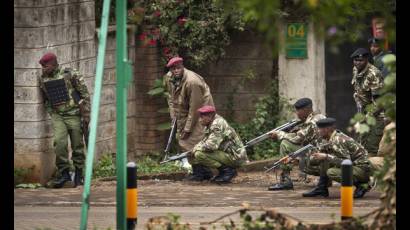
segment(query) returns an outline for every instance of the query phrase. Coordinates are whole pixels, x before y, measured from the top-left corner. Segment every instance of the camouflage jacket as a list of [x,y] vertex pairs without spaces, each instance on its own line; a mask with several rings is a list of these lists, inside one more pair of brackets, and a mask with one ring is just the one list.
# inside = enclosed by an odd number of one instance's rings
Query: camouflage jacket
[[[85,103],[90,104],[90,96],[86,85],[83,78],[78,71],[68,68],[64,68],[58,67],[54,72],[52,76],[48,76],[42,75],[39,79],[39,83],[41,91],[42,91],[47,112],[51,113],[55,112],[61,115],[79,115],[79,111],[80,113],[78,102],[74,101],[73,93],[76,89],[79,95],[81,101],[82,98]],[[44,84],[46,82],[60,79],[64,79],[65,85],[67,89],[68,93],[68,100],[64,103],[57,106],[52,106],[48,97],[48,94]]]
[[295,144],[301,145],[305,145],[310,143],[313,144],[319,137],[316,122],[321,119],[326,118],[325,116],[317,112],[313,112],[308,116],[304,122],[295,127],[298,131],[289,133],[282,131],[278,131],[278,140],[282,140],[285,139]]
[[205,127],[205,135],[203,139],[194,147],[194,152],[199,151],[210,152],[218,150],[223,151],[229,153],[233,155],[235,160],[240,160],[247,161],[247,156],[246,151],[242,142],[239,136],[236,132],[227,122],[224,118],[216,114],[215,118],[209,126]]
[[373,102],[372,94],[382,88],[384,84],[382,76],[380,71],[372,64],[368,63],[366,67],[359,74],[356,67],[353,68],[353,77],[351,83],[354,89],[354,93],[353,97],[357,105],[361,106],[364,110],[365,107]]
[[330,162],[334,164],[339,167],[340,167],[342,160],[349,159],[354,163],[352,164],[358,166],[362,166],[369,167],[368,154],[364,147],[353,139],[345,134],[338,130],[335,130],[332,134],[329,140],[321,143],[325,142],[329,145],[322,145],[319,149],[320,152],[329,153]]

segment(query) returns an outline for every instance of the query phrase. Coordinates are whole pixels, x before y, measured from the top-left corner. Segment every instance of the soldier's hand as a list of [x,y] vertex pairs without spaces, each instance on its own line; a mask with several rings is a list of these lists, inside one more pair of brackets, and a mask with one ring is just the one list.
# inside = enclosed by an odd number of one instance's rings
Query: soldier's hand
[[317,160],[322,160],[327,158],[327,154],[318,152],[314,153],[313,152],[312,157]]
[[278,138],[277,133],[276,132],[272,132],[271,135],[271,139],[273,140],[277,140]]
[[183,140],[189,137],[190,133],[191,132],[182,131],[180,135],[180,139]]

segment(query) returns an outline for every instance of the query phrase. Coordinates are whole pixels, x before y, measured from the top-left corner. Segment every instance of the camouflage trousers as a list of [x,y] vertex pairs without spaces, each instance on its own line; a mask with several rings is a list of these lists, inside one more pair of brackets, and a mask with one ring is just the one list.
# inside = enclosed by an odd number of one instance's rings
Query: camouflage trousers
[[[310,175],[321,176],[328,176],[329,178],[330,179],[335,181],[341,183],[342,177],[342,172],[341,168],[331,163],[327,160],[317,160],[311,159],[310,158],[309,163],[311,165],[310,169],[318,169],[311,172],[315,173]],[[366,183],[369,181],[371,172],[370,171],[370,166],[364,165],[353,165],[353,183]]]
[[72,151],[72,155],[71,159],[75,167],[83,169],[85,157],[84,148],[83,134],[81,128],[81,121],[79,115],[69,115],[63,116],[56,113],[52,113],[51,116],[52,123],[54,136],[53,144],[54,150],[56,157],[55,163],[57,168],[57,173],[59,174],[66,169],[70,168],[69,154],[68,149],[68,135],[70,138],[71,147]]
[[379,144],[381,140],[383,135],[383,131],[385,126],[383,118],[377,116],[376,120],[376,124],[369,127],[370,128],[369,132],[360,135],[360,142],[363,146],[368,152],[370,157],[371,156],[376,156],[378,152],[379,146]]
[[243,161],[234,159],[233,155],[222,151],[217,150],[212,152],[195,151],[193,156],[190,160],[190,163],[194,165],[195,164],[203,165],[210,168],[219,168],[222,166],[228,166],[233,168],[237,168],[241,166],[244,162]]
[[[303,147],[302,145],[298,145],[291,142],[285,139],[281,141],[280,146],[280,156],[283,157],[288,155],[293,152],[294,152]],[[301,157],[299,160],[299,169],[302,171],[304,171],[306,165],[306,161],[305,157]],[[292,170],[292,167],[290,163],[288,164],[283,164],[279,167],[283,170],[281,171],[286,171],[288,172]]]

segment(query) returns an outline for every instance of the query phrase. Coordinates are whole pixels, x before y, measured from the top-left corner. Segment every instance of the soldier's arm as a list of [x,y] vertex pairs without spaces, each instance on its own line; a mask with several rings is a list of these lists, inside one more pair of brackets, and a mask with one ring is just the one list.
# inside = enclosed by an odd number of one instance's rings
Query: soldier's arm
[[223,140],[224,140],[223,131],[220,126],[211,126],[211,132],[207,139],[204,142],[203,140],[202,151],[204,151],[209,152],[218,150],[219,147]]
[[372,95],[378,93],[376,92],[382,88],[384,84],[382,75],[380,71],[378,70],[374,70],[373,74],[365,81],[364,88],[371,91]]
[[282,140],[285,139],[295,144],[301,144],[305,141],[307,136],[312,135],[313,135],[313,127],[310,126],[312,125],[309,125],[305,127],[301,129],[300,129],[295,133],[287,133],[282,131],[278,131],[278,140]]
[[80,95],[80,98],[86,102],[86,103],[90,104],[90,95],[87,87],[84,80],[83,76],[77,71],[73,71],[72,73],[73,81],[75,82],[74,86]]
[[190,85],[188,90],[189,98],[189,110],[186,123],[185,124],[184,131],[187,132],[191,132],[193,128],[193,125],[198,121],[199,115],[197,111],[202,105],[202,91],[199,84],[194,83]]

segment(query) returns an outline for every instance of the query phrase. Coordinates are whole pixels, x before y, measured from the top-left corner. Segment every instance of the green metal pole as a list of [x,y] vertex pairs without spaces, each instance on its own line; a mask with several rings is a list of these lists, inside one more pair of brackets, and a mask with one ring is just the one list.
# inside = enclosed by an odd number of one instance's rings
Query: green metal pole
[[97,125],[99,113],[100,97],[101,93],[105,54],[108,25],[110,0],[104,0],[103,5],[103,9],[101,21],[101,26],[100,31],[98,35],[99,39],[98,54],[97,56],[96,73],[94,91],[92,102],[91,117],[90,127],[89,142],[87,147],[87,151],[85,173],[85,177],[84,188],[82,198],[81,220],[80,227],[81,230],[87,230],[87,225],[89,204],[90,188],[92,173],[93,164],[96,139]]
[[117,229],[126,230],[126,177],[127,143],[127,122],[126,118],[127,112],[127,86],[130,78],[130,74],[127,56],[127,42],[126,19],[127,12],[126,9],[126,0],[116,0],[116,76],[117,80],[116,95],[116,101],[117,105],[116,109],[117,119],[116,131],[117,143],[117,154],[116,158],[117,178],[116,200],[117,202]]

